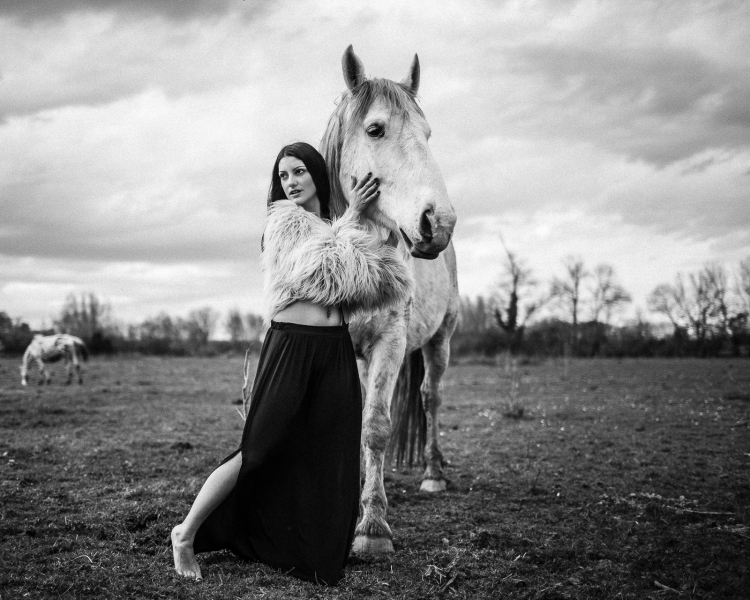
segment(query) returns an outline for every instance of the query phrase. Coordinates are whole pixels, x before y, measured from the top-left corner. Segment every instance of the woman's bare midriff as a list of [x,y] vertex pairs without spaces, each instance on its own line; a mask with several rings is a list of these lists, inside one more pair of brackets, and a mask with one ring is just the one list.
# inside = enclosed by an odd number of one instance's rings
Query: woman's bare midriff
[[338,326],[342,324],[342,310],[337,307],[332,307],[330,311],[330,318],[327,314],[329,308],[309,301],[301,300],[295,302],[287,307],[276,313],[273,317],[273,321],[280,322],[284,322],[315,326]]

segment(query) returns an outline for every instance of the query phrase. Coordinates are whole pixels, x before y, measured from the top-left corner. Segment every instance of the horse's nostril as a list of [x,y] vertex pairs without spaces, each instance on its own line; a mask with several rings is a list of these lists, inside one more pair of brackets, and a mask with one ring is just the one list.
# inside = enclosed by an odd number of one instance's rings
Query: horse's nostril
[[431,218],[433,211],[430,209],[422,213],[420,220],[419,232],[424,242],[432,242],[433,236]]

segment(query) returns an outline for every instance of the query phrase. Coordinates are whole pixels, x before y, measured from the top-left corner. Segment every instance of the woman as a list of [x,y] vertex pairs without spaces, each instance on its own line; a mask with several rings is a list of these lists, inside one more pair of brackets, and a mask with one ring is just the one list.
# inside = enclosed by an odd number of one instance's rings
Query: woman
[[241,557],[285,570],[299,577],[333,585],[340,580],[352,541],[358,512],[360,434],[362,401],[356,362],[345,315],[394,305],[408,295],[411,283],[403,258],[393,246],[384,244],[360,222],[360,217],[380,195],[378,179],[370,174],[353,183],[348,211],[331,225],[329,218],[330,187],[323,157],[309,144],[298,143],[283,147],[275,162],[268,199],[268,217],[262,243],[267,319],[271,324],[262,348],[241,444],[206,480],[184,521],[171,532],[177,574],[198,580],[203,578],[194,553],[228,548]]

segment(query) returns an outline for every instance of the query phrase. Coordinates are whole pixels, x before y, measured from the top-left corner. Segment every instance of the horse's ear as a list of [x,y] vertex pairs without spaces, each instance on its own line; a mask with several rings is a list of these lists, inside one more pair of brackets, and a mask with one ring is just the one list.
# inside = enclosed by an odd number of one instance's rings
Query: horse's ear
[[362,62],[354,53],[352,45],[350,44],[344,53],[342,59],[342,65],[344,78],[347,85],[350,90],[361,84],[365,80],[364,67]]
[[420,83],[420,70],[419,59],[416,53],[411,65],[409,75],[401,81],[402,84],[411,89],[414,94],[417,94]]

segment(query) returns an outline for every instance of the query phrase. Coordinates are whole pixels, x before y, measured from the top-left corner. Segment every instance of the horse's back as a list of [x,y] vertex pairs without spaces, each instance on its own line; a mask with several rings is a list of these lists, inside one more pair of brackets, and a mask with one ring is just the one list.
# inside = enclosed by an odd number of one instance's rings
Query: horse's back
[[44,336],[39,334],[36,334],[29,345],[26,351],[27,355],[38,357],[45,362],[50,363],[56,362],[64,358],[68,350],[68,346],[75,342],[72,341],[79,339],[66,334],[56,334]]

